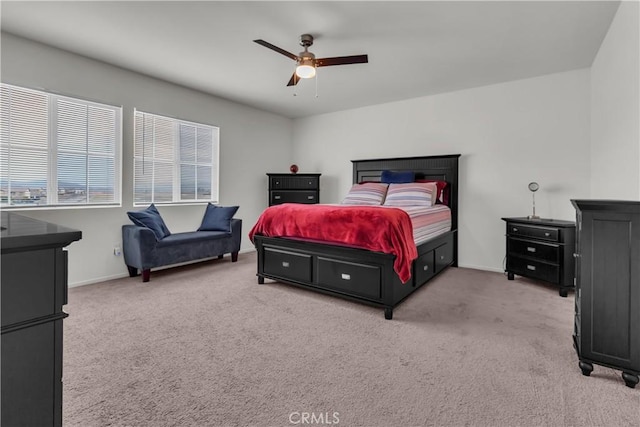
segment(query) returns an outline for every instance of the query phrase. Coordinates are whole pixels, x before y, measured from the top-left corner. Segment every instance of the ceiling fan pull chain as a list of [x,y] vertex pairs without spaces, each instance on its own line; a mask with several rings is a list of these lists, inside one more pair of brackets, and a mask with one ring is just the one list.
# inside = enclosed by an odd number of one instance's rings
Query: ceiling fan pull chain
[[[297,84],[295,84],[295,80],[294,79],[293,92],[293,96],[296,97],[297,95]],[[296,70],[294,67],[294,71],[293,78],[295,79],[297,77],[295,73],[295,69]],[[297,67],[297,62],[296,65]]]

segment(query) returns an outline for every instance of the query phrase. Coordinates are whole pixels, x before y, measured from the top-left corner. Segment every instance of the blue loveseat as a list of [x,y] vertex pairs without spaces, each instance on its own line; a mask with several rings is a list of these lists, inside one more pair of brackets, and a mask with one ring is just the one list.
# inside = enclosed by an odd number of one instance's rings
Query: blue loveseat
[[159,239],[150,228],[137,225],[123,225],[122,230],[124,259],[131,277],[137,276],[140,270],[142,274],[143,282],[149,282],[151,269],[164,266],[191,261],[195,261],[215,257],[222,258],[225,254],[230,253],[232,262],[236,262],[241,242],[242,220],[233,218],[231,222],[231,232],[223,231],[200,231],[177,233]]

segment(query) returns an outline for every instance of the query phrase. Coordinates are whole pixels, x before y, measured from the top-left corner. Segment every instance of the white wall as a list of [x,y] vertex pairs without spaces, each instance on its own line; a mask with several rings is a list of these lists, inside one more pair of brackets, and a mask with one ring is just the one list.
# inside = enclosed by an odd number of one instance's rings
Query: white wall
[[607,34],[592,65],[591,72],[591,137],[592,141],[591,178],[592,198],[639,200],[640,196],[640,34],[639,26],[640,16],[640,4],[636,1],[623,1],[620,6]]
[[416,156],[460,153],[459,265],[503,272],[505,224],[500,217],[529,215],[531,211],[531,195],[526,186],[531,181],[537,181],[541,188],[536,194],[537,213],[545,217],[573,220],[576,214],[569,200],[590,195],[589,102],[589,69],[573,71],[444,94],[367,107],[295,120],[293,131],[293,158],[308,170],[321,172],[321,199],[323,203],[338,203],[351,187],[352,176],[351,159]]
[[[34,88],[42,88],[63,94],[123,106],[123,208],[74,209],[35,211],[18,211],[27,216],[82,230],[83,239],[70,245],[69,280],[71,286],[127,275],[123,259],[113,255],[114,244],[121,244],[121,225],[130,223],[125,211],[142,208],[133,208],[132,182],[133,160],[133,108],[150,112],[220,126],[220,205],[240,205],[236,216],[243,219],[243,251],[253,250],[246,234],[267,204],[267,185],[266,172],[286,170],[291,163],[290,154],[292,123],[290,119],[188,89],[8,34],[2,32],[1,69],[3,82]],[[159,207],[160,211],[171,232],[192,231],[199,226],[205,205]]]

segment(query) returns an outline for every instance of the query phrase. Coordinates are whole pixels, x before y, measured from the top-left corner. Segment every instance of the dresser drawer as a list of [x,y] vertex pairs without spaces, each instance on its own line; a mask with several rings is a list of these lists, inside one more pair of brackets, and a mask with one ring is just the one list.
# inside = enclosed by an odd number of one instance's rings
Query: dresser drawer
[[381,285],[380,268],[373,266],[334,260],[329,258],[318,257],[317,278],[317,283],[349,294],[376,299],[381,299]]
[[307,283],[311,283],[311,276],[312,269],[311,256],[298,254],[276,249],[266,247],[264,250],[264,273],[272,276],[287,278]]
[[559,242],[559,234],[558,229],[549,227],[525,225],[514,223],[507,223],[507,234],[510,236],[526,237],[556,242]]
[[508,250],[509,254],[521,257],[528,257],[543,260],[552,263],[559,263],[560,258],[560,249],[558,245],[550,244],[528,240],[524,240],[508,237]]
[[414,267],[415,284],[416,286],[420,285],[425,282],[435,274],[435,256],[434,251],[430,251],[415,260]]
[[508,258],[508,263],[507,268],[510,272],[531,278],[538,279],[557,284],[560,282],[559,265],[554,265],[534,260],[521,258],[514,256]]
[[314,204],[318,203],[318,191],[293,191],[282,190],[278,191],[270,191],[270,205],[275,205],[285,203],[291,203]]
[[283,189],[304,190],[306,189],[315,190],[319,189],[319,177],[315,176],[306,177],[304,176],[270,176],[269,189]]

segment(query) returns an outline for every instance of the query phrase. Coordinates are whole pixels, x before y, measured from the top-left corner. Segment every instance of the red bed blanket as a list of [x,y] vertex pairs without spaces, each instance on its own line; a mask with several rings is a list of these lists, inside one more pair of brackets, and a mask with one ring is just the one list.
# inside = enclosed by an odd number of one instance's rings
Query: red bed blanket
[[255,234],[271,237],[287,237],[304,238],[354,246],[374,251],[395,255],[394,269],[403,283],[411,278],[411,262],[417,258],[417,249],[413,239],[413,229],[409,215],[401,209],[372,206],[349,206],[316,204],[312,205],[286,203],[266,208],[248,235],[252,242]]

